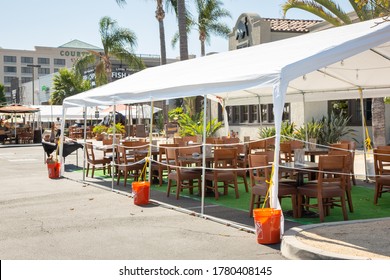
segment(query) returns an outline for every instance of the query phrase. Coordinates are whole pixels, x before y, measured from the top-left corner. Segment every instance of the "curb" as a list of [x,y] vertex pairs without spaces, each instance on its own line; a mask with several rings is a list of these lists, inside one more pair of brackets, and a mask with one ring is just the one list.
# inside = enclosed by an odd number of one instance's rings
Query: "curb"
[[322,227],[326,232],[326,228],[334,226],[352,224],[373,222],[374,221],[378,221],[389,220],[390,218],[377,218],[379,219],[358,220],[352,221],[338,222],[334,222],[311,225],[306,225],[289,229],[284,235],[282,240],[281,247],[281,253],[285,258],[293,260],[371,260],[372,258],[359,257],[351,255],[341,254],[319,249],[315,247],[306,244],[300,241],[297,237],[301,232],[308,231],[312,229]]

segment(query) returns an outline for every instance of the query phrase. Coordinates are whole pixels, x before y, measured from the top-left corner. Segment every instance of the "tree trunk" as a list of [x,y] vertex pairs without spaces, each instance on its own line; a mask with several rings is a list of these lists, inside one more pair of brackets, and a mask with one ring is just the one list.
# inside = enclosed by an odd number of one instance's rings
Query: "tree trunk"
[[157,3],[156,15],[156,19],[158,20],[159,25],[160,45],[160,65],[162,65],[166,64],[166,50],[165,35],[164,20],[165,16],[165,12],[162,5],[162,0],[158,0]]
[[178,0],[177,2],[178,16],[178,27],[179,31],[180,49],[180,60],[186,60],[189,58],[188,49],[188,45],[186,27],[186,15],[185,0]]
[[384,99],[382,98],[373,98],[372,101],[372,128],[374,147],[386,145],[385,124],[385,106]]
[[205,56],[205,44],[204,40],[201,40],[201,55],[202,57]]

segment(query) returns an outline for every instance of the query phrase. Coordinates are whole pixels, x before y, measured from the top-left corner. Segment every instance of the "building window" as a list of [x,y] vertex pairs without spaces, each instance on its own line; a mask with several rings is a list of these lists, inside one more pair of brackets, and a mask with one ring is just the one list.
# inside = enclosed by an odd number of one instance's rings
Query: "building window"
[[15,73],[17,72],[17,68],[13,66],[4,66],[4,72],[7,73]]
[[288,103],[284,105],[282,119],[284,121],[290,121],[291,117],[290,110],[291,112],[290,108],[290,104]]
[[240,106],[240,122],[243,123],[247,123],[249,120],[249,106]]
[[17,61],[16,56],[4,56],[4,62],[11,63],[16,63]]
[[249,105],[249,122],[252,123],[257,123],[259,122],[258,115],[258,105]]
[[[231,106],[227,107],[228,118],[230,124],[237,124],[254,123],[252,124],[261,123],[274,123],[273,104],[261,104],[260,109],[261,119],[259,119],[259,111],[258,113],[259,106],[257,105],[235,106]],[[290,121],[290,104],[286,103],[284,106],[282,120],[285,121]]]
[[4,83],[11,83],[11,81],[15,78],[17,77],[8,76],[4,76]]
[[32,77],[21,77],[21,83],[27,83],[32,81]]
[[50,58],[38,58],[38,64],[40,64],[49,65],[50,63]]
[[[337,115],[343,112],[344,117],[351,117],[347,125],[354,126],[359,126],[362,124],[361,109],[360,99],[356,99],[354,100],[332,101],[328,102],[329,113],[333,112]],[[363,99],[364,113],[365,120],[367,125],[372,125],[372,99]]]
[[50,74],[50,68],[38,68],[38,74],[41,75],[46,75]]
[[22,55],[21,59],[21,63],[29,64],[33,64],[33,57],[23,57]]
[[274,104],[262,104],[261,107],[261,121],[264,123],[272,123],[274,122],[273,105]]
[[65,59],[54,59],[54,65],[65,66]]
[[234,106],[233,108],[232,106],[232,123],[239,123],[240,121],[239,108],[238,106]]
[[24,74],[32,74],[33,68],[31,67],[21,67],[21,73]]
[[54,68],[54,73],[58,73],[60,69],[58,68]]

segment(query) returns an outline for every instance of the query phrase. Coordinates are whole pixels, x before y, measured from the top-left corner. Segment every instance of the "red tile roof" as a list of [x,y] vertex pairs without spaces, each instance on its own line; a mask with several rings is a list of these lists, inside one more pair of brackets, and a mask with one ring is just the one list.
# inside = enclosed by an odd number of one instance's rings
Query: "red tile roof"
[[271,31],[276,32],[301,32],[305,33],[310,31],[308,28],[320,22],[323,22],[320,20],[310,20],[288,19],[283,19],[267,18],[263,18],[263,20],[269,21],[271,26]]

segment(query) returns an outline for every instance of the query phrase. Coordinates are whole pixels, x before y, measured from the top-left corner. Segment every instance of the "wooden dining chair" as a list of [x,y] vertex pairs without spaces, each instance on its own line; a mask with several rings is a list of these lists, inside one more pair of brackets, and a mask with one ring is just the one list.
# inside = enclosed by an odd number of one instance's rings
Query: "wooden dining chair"
[[353,155],[351,151],[349,150],[350,146],[350,143],[338,143],[336,144],[331,144],[328,154],[329,155],[344,155],[346,156],[345,165],[346,174],[345,175],[345,184],[346,184],[345,188],[349,211],[352,213],[354,211],[353,206],[352,197],[352,193],[351,174],[353,174]]
[[267,200],[266,196],[268,192],[269,185],[267,182],[270,176],[270,168],[267,155],[257,154],[249,154],[248,157],[249,170],[250,176],[251,192],[249,208],[249,216],[252,217],[254,208],[259,208],[265,203],[266,199],[268,202],[266,205],[269,207],[269,200]]
[[223,144],[227,144],[228,147],[229,145],[230,144],[236,144],[240,142],[240,139],[235,137],[234,138],[232,137],[224,137],[226,138],[222,138],[222,140]]
[[130,175],[134,180],[138,180],[139,176],[140,176],[145,164],[143,160],[146,155],[138,152],[139,147],[129,147],[120,145],[116,147],[116,151],[117,157],[116,155],[117,165],[117,184],[118,186],[120,181],[122,174],[124,178],[124,185],[126,187],[127,179]]
[[[284,143],[280,143],[280,154],[279,158],[281,163],[293,162],[293,151],[292,147],[291,142],[282,142]],[[290,170],[285,170],[280,172],[280,178],[284,179],[286,181],[296,182],[294,171]]]
[[[218,189],[223,187],[224,191],[224,195],[228,195],[228,188],[234,188],[236,198],[239,198],[238,184],[237,179],[237,148],[223,148],[214,150],[214,165],[213,170],[206,172],[205,179],[213,184],[206,187],[213,190],[215,195],[215,199],[218,200],[219,198],[219,194]],[[220,182],[223,185],[219,185]]]
[[346,143],[348,144],[348,148],[352,155],[352,162],[351,177],[353,185],[356,185],[356,178],[354,168],[355,157],[356,149],[356,145],[357,145],[355,141],[351,140],[341,140],[340,143],[342,144]]
[[164,174],[165,175],[167,176],[168,167],[168,164],[175,164],[174,159],[170,162],[168,162],[166,155],[166,151],[169,147],[170,148],[178,147],[178,144],[159,144],[157,162],[153,162],[151,167],[152,177],[157,177],[159,182],[159,186],[162,186]]
[[179,199],[181,192],[185,189],[189,189],[189,193],[193,195],[193,189],[197,187],[200,195],[201,193],[201,173],[195,170],[189,169],[187,167],[187,163],[183,163],[179,158],[179,147],[174,148],[168,147],[166,149],[166,160],[168,163],[167,167],[168,173],[168,178],[167,197],[169,197],[174,183],[176,184],[176,199]]
[[[252,216],[254,206],[260,207],[264,203],[268,190],[271,173],[273,157],[269,158],[268,154],[251,154],[247,156],[250,170],[251,188],[251,195],[249,215]],[[278,187],[278,198],[281,204],[282,199],[288,197],[291,199],[291,203],[293,212],[293,216],[294,218],[298,217],[297,202],[297,189],[295,185],[279,182]],[[267,207],[269,207],[269,200],[267,200]]]
[[237,177],[242,179],[239,183],[243,182],[242,183],[244,184],[246,192],[249,192],[247,176],[249,176],[247,166],[248,168],[248,156],[247,149],[246,145],[242,143],[243,144],[237,144],[229,147],[236,148],[237,150]]
[[[346,205],[345,174],[346,170],[345,167],[346,155],[323,155],[319,157],[319,170],[317,182],[310,183],[297,187],[298,195],[298,217],[302,216],[302,207],[318,209],[320,221],[324,223],[325,216],[329,214],[331,207],[337,206],[342,208],[344,220],[348,220],[347,208]],[[316,198],[315,202],[311,203],[312,200],[304,199],[305,198]]]
[[390,149],[374,149],[374,157],[375,179],[375,185],[374,202],[375,206],[378,202],[378,200],[382,195],[383,193],[390,192]]
[[267,150],[267,141],[265,139],[261,139],[263,140],[253,141],[248,143],[248,154],[251,154],[259,151],[263,151]]
[[111,163],[111,159],[107,157],[96,157],[95,154],[94,149],[94,145],[90,142],[86,142],[85,145],[85,149],[87,164],[86,176],[88,176],[90,166],[92,166],[91,177],[92,179],[94,176],[95,169],[103,169],[103,170],[104,175],[107,167],[108,169],[108,173],[111,174],[109,164]]

